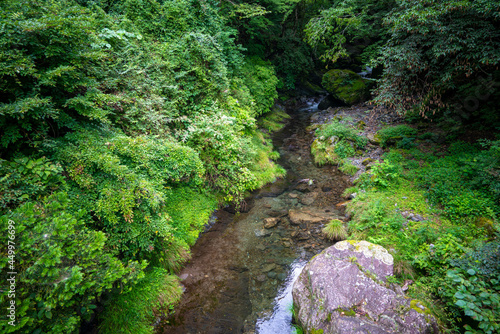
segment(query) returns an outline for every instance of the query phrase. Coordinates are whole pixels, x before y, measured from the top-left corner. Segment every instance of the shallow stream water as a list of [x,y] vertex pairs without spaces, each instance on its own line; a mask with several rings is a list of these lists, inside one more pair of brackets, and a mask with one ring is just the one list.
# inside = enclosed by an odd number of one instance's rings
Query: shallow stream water
[[[229,208],[219,210],[215,213],[216,221],[199,239],[192,249],[192,258],[180,274],[185,291],[180,303],[175,309],[174,315],[161,321],[157,328],[157,333],[202,334],[236,333],[285,334],[294,332],[292,324],[292,301],[291,292],[293,283],[308,259],[330,245],[321,235],[322,224],[311,225],[307,224],[293,225],[287,217],[289,209],[305,209],[343,218],[342,212],[335,205],[342,201],[341,194],[349,184],[348,178],[331,166],[317,167],[313,164],[310,152],[312,134],[306,131],[310,116],[317,111],[317,99],[310,99],[287,110],[291,117],[284,129],[273,135],[273,143],[282,156],[278,162],[288,171],[286,177],[255,192],[247,201],[247,212],[237,214]],[[276,227],[268,229],[263,228],[263,220],[270,217],[280,217],[280,222]]]

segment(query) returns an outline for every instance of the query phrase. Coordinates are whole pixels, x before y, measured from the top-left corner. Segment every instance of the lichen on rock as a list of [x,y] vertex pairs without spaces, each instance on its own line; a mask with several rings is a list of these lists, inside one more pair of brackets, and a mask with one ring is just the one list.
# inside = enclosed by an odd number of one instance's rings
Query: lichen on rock
[[394,291],[387,288],[385,282],[387,277],[393,274],[393,258],[383,247],[365,241],[347,240],[335,244],[310,260],[303,270],[293,287],[293,297],[296,314],[296,320],[306,333],[313,333],[318,330],[322,330],[326,333],[335,334],[360,333],[404,333],[408,334],[427,333],[438,333],[436,321],[427,308],[419,302],[398,294]]
[[390,255],[386,249],[381,246],[364,241],[345,240],[337,243],[333,247],[339,250],[345,250],[349,249],[355,252],[361,252],[364,256],[369,257],[373,257],[378,260],[379,260],[388,265],[393,265],[394,261],[392,255]]

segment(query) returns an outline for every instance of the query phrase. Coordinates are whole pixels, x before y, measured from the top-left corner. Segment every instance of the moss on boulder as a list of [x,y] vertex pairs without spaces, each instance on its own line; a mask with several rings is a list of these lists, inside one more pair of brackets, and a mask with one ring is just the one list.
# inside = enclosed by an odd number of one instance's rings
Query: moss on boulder
[[346,70],[333,69],[324,74],[322,80],[322,86],[335,98],[348,105],[352,105],[356,103],[361,102],[368,97],[368,91],[365,79],[352,71]]

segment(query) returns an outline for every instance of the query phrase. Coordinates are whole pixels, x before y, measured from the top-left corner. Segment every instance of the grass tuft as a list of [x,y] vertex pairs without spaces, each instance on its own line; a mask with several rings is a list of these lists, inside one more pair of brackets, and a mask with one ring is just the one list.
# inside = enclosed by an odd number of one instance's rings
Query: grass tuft
[[333,240],[345,240],[347,237],[347,232],[342,221],[337,219],[333,219],[324,227],[322,231],[323,233],[328,239]]

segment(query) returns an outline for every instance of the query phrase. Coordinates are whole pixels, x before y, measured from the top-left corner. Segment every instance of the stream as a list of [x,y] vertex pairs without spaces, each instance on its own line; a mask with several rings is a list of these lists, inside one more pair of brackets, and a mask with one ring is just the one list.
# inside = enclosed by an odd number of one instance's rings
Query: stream
[[[294,224],[288,217],[289,210],[302,210],[344,219],[342,210],[335,205],[343,201],[341,195],[344,189],[350,185],[349,179],[332,166],[315,167],[310,154],[312,133],[306,130],[311,115],[317,112],[318,98],[309,98],[294,106],[286,108],[291,117],[283,129],[272,135],[274,145],[279,151],[281,156],[278,162],[287,170],[287,176],[253,193],[247,201],[246,212],[236,214],[230,207],[216,211],[214,217],[216,221],[198,240],[192,250],[192,258],[180,274],[185,291],[182,298],[173,315],[161,321],[157,327],[157,333],[201,334],[232,333],[286,334],[295,332],[292,325],[292,285],[309,259],[332,244],[321,235],[322,224]],[[274,218],[279,222],[274,228],[263,228],[264,218]]]

